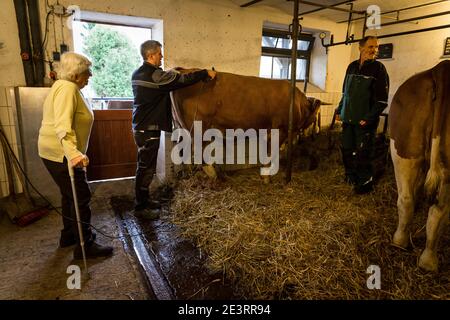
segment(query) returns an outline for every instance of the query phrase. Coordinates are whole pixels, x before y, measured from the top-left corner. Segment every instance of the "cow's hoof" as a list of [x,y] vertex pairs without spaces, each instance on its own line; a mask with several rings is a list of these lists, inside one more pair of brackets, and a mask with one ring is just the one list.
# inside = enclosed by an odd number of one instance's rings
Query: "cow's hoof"
[[202,167],[203,170],[208,177],[213,179],[217,179],[217,173],[214,167],[210,165],[207,165]]
[[405,249],[408,247],[409,243],[409,238],[408,234],[402,231],[399,231],[397,230],[394,235],[393,238],[392,244],[397,247],[399,247]]
[[426,271],[433,272],[438,272],[438,259],[437,254],[434,253],[429,250],[425,249],[421,255],[419,259],[419,260],[418,264],[420,268]]

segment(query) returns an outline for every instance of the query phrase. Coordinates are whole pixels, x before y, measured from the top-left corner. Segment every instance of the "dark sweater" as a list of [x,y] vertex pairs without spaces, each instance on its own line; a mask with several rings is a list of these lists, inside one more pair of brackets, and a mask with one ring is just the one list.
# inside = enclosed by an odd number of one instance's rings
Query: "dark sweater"
[[389,91],[389,77],[383,64],[375,60],[371,60],[365,61],[361,67],[359,65],[359,59],[349,65],[347,69],[343,87],[343,95],[337,110],[343,122],[354,124],[358,124],[360,120],[365,120],[369,123],[373,123],[377,122],[380,115],[387,106],[388,95]]
[[133,105],[132,124],[133,130],[160,130],[172,132],[172,116],[170,95],[170,91],[176,90],[191,85],[208,78],[207,70],[196,71],[188,74],[181,74],[175,71],[165,71],[145,61],[132,75],[132,84],[134,99]]

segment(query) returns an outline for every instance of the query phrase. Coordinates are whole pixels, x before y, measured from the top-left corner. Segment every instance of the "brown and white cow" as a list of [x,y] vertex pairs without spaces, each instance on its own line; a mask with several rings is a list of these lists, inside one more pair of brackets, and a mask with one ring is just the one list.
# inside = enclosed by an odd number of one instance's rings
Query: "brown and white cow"
[[426,246],[419,259],[419,267],[435,273],[438,269],[438,257],[437,252],[439,239],[448,222],[450,206],[450,61],[446,60],[432,68],[413,76],[400,86],[393,99],[390,109],[390,120],[391,152],[393,161],[398,192],[398,226],[393,238],[394,245],[406,248],[409,243],[409,228],[413,215],[418,193],[424,185],[426,193],[434,200],[434,204],[429,208],[426,230],[427,237]]
[[[209,82],[203,82],[172,92],[172,100],[175,112],[174,118],[184,129],[191,130],[194,121],[202,121],[203,130],[214,128],[223,131],[227,129],[240,129],[244,130],[251,129],[268,129],[279,129],[279,141],[280,145],[287,139],[289,119],[289,109],[291,101],[291,83],[286,80],[276,80],[221,72],[217,72],[216,78]],[[311,125],[314,121],[321,102],[313,98],[308,98],[297,88],[293,113],[293,129],[297,132]],[[186,72],[194,69],[180,71]]]

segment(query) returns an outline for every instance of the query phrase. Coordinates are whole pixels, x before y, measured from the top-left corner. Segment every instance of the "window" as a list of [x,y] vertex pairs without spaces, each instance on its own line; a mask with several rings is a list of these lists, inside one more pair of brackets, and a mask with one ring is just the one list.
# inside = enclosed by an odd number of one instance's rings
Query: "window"
[[93,76],[89,79],[89,84],[82,90],[84,95],[90,102],[94,109],[114,109],[131,108],[132,95],[131,78],[132,72],[142,64],[142,58],[140,54],[140,45],[145,41],[152,39],[157,40],[162,43],[162,20],[139,17],[124,16],[95,12],[81,11],[80,19],[73,22],[74,51],[85,55],[91,60]]
[[83,91],[86,96],[90,98],[95,109],[105,109],[110,103],[108,101],[132,97],[131,84],[131,74],[142,62],[139,51],[140,44],[146,40],[151,39],[151,30],[147,29],[87,22],[74,22],[74,30],[78,36],[74,39],[75,51],[86,55],[93,62],[92,69],[93,75],[90,79],[88,85]]
[[[263,29],[262,44],[262,54],[260,68],[260,77],[278,79],[291,79],[291,58],[292,40],[288,31],[265,29]],[[297,43],[297,64],[296,81],[303,81],[309,77],[309,71],[310,57],[314,42],[314,38],[311,34],[301,33]]]

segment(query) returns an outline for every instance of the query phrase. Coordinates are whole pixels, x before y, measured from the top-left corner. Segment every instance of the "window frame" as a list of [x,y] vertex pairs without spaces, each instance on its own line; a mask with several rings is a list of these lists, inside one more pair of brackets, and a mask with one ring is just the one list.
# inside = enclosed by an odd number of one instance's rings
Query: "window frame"
[[[306,60],[306,65],[304,79],[296,79],[296,82],[307,82],[309,79],[311,53],[314,46],[315,38],[312,34],[306,33],[300,33],[297,40],[309,41],[308,50],[297,50],[297,59],[301,59]],[[268,47],[266,46],[261,46],[261,56],[275,57],[286,58],[292,60],[292,50],[290,49]],[[291,39],[291,33],[286,30],[279,30],[275,29],[263,28],[262,37],[272,37],[282,39]],[[271,79],[273,79],[273,67],[271,73]],[[290,80],[289,77],[284,80]]]

